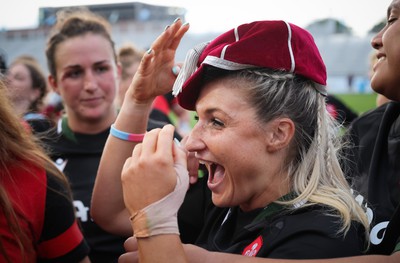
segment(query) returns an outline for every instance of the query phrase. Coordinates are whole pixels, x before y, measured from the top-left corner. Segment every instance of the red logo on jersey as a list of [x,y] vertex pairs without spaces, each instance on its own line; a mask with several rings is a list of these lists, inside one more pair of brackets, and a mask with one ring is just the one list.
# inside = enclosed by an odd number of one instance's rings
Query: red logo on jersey
[[255,257],[258,253],[262,246],[263,242],[263,240],[261,236],[260,236],[255,240],[243,250],[242,255],[251,257]]

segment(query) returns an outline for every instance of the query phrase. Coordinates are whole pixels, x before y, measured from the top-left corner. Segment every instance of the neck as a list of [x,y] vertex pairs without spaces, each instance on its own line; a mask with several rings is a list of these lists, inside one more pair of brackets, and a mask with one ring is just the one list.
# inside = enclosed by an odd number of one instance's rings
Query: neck
[[74,132],[76,132],[86,134],[96,134],[101,132],[109,128],[116,118],[116,113],[114,110],[113,112],[104,117],[100,119],[91,120],[85,119],[80,119],[75,116],[71,116],[67,114],[68,120],[68,125],[70,129]]
[[13,105],[13,106],[18,116],[22,116],[27,113],[29,108],[30,102],[26,101],[21,101],[15,102],[14,100]]

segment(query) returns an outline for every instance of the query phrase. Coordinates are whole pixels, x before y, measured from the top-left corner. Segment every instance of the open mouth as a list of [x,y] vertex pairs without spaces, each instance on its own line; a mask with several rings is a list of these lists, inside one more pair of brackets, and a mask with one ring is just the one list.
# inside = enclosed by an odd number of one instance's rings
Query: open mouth
[[222,182],[224,178],[225,174],[225,170],[224,167],[218,164],[214,163],[210,163],[206,166],[208,167],[209,175],[209,180],[208,180],[210,184],[218,184]]
[[213,162],[209,161],[201,160],[199,158],[199,162],[207,167],[207,169],[209,173],[208,181],[208,185],[210,189],[211,190],[215,189],[224,179],[225,175],[225,169],[223,166]]
[[217,165],[213,163],[212,163],[208,165],[209,175],[209,181],[212,182],[214,181],[215,170],[216,170]]

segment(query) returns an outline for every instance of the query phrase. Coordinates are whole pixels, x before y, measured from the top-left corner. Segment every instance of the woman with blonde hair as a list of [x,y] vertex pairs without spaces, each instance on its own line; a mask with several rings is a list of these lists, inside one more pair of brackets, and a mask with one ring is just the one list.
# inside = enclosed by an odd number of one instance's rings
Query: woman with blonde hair
[[[284,21],[259,21],[241,25],[221,35],[209,43],[200,44],[190,51],[176,80],[173,74],[174,54],[181,38],[188,28],[178,20],[157,39],[144,57],[128,91],[103,154],[97,185],[105,184],[105,178],[117,180],[122,171],[123,198],[131,218],[131,226],[138,241],[140,259],[175,258],[167,248],[179,240],[176,215],[188,185],[188,161],[184,149],[207,168],[209,175],[207,184],[212,193],[213,206],[207,213],[204,227],[195,244],[209,251],[232,253],[255,257],[276,258],[326,258],[359,255],[365,251],[367,244],[368,221],[364,210],[356,201],[340,167],[340,142],[336,136],[336,126],[326,109],[326,69],[312,36],[304,29]],[[168,85],[175,80],[174,91],[181,106],[197,112],[197,122],[181,148],[173,145],[173,130],[171,126],[153,130],[145,134],[143,123],[155,97],[168,91]],[[163,235],[177,235],[169,244],[158,243],[159,247],[165,249],[165,255],[152,255],[145,245]],[[109,188],[113,202],[120,200],[121,190]],[[128,222],[120,219],[121,228]]]

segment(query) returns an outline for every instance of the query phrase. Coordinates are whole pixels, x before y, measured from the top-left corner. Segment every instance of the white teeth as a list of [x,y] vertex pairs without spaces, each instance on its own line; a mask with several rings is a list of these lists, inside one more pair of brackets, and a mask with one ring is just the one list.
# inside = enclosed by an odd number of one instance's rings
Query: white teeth
[[199,160],[199,163],[205,165],[211,165],[214,163],[212,162],[205,161],[203,160]]
[[381,57],[377,60],[380,61],[381,61],[385,59],[385,57]]

